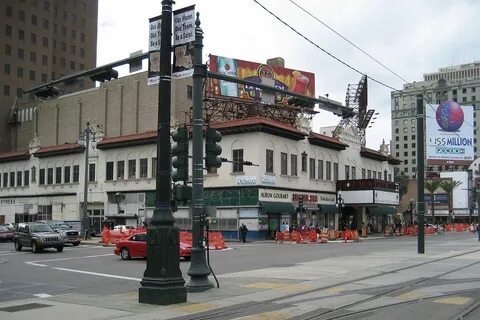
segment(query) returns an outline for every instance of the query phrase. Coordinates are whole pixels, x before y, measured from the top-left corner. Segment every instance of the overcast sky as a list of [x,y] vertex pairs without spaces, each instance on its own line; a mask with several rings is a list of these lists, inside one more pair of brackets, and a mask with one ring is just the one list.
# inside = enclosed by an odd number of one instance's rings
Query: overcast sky
[[[293,0],[314,16],[347,38],[409,82],[422,81],[424,73],[435,72],[441,67],[473,62],[480,59],[480,45],[478,38],[480,31],[480,1],[454,0],[403,0],[395,1],[377,0]],[[196,4],[196,11],[200,13],[201,26],[204,32],[204,62],[212,54],[262,63],[273,57],[283,57],[287,68],[309,71],[315,74],[316,96],[328,94],[330,98],[345,104],[345,94],[348,83],[358,83],[361,75],[338,62],[292,31],[251,0],[177,0],[173,10]],[[148,19],[161,14],[161,0],[99,0],[99,16],[97,66],[126,58],[132,52],[139,50],[148,51]],[[392,87],[401,89],[404,82],[372,60],[296,6],[290,0],[257,0],[320,47],[360,71]],[[373,127],[367,130],[367,147],[377,150],[383,138],[388,144],[391,138],[390,94],[392,90],[369,80],[368,107],[379,112]],[[335,126],[341,119],[323,111],[314,117],[313,128],[317,133],[320,126]],[[119,69],[121,75],[126,75],[126,69]]]

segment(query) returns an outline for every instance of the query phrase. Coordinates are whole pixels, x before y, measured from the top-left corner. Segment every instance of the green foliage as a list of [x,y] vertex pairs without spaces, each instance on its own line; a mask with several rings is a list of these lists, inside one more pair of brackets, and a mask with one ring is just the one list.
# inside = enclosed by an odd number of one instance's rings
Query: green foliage
[[401,171],[395,178],[395,182],[399,185],[399,193],[400,201],[404,195],[408,192],[408,184],[410,179],[409,176],[406,175],[405,172]]

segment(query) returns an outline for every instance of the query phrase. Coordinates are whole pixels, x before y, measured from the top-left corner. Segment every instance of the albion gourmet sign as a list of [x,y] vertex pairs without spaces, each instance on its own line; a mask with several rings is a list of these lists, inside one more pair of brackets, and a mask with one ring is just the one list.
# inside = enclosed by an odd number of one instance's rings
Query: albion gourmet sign
[[298,202],[301,195],[304,203],[335,204],[335,194],[321,193],[303,192],[283,190],[265,189],[259,189],[259,201],[287,202],[294,203]]

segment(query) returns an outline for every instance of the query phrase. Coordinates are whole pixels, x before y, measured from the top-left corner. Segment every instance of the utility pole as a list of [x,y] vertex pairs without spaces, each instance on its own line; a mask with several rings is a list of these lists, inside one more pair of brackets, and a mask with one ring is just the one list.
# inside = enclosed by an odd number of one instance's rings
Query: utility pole
[[139,290],[139,302],[160,305],[165,305],[186,302],[187,298],[187,293],[184,280],[179,265],[179,229],[174,226],[174,219],[171,206],[171,152],[170,129],[171,107],[171,62],[172,12],[173,0],[162,0],[160,64],[160,72],[158,90],[157,156],[156,179],[156,203],[152,219],[147,234],[147,262],[146,267]]
[[92,134],[94,134],[90,126],[90,122],[88,120],[87,125],[83,133],[83,137],[85,142],[85,147],[84,182],[84,191],[83,208],[81,222],[83,236],[85,241],[88,237],[89,224],[88,211],[88,194],[89,172],[89,158],[90,136]]
[[199,12],[195,22],[194,64],[193,85],[193,110],[192,165],[192,214],[193,218],[192,227],[192,255],[190,268],[187,273],[191,277],[186,286],[189,292],[201,292],[212,288],[214,285],[208,278],[210,271],[209,267],[206,262],[205,248],[203,244],[203,234],[205,222],[203,182],[203,121],[202,106],[203,102],[202,95],[202,84],[206,74],[206,66],[202,64],[203,31],[200,27]]
[[[424,161],[425,157],[424,150],[424,114],[423,95],[417,95],[417,120],[416,124],[417,128],[416,133],[417,157],[417,202],[418,224],[418,234],[417,253],[421,254],[425,254],[424,213],[425,209],[424,194]],[[433,204],[433,198],[432,201]]]

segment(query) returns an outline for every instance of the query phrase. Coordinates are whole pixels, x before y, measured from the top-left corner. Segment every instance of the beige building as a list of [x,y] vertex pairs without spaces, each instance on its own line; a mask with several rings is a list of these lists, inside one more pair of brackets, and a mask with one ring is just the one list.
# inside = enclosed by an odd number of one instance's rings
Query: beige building
[[[402,164],[395,169],[403,171],[410,176],[415,176],[417,166],[416,143],[416,95],[423,94],[425,103],[439,104],[442,100],[452,100],[462,105],[473,105],[474,109],[472,122],[474,133],[474,154],[475,158],[479,156],[478,141],[478,133],[477,111],[480,107],[477,100],[480,100],[480,62],[442,68],[437,72],[424,74],[424,81],[405,84],[403,90],[391,93],[392,140],[391,145],[392,155],[402,160]],[[467,170],[469,163],[452,166],[440,165],[434,162],[427,164],[427,171],[456,170]]]
[[[0,23],[2,31],[0,35],[0,85],[0,152],[16,150],[25,146],[25,139],[23,135],[18,136],[8,134],[12,132],[21,133],[29,130],[22,123],[32,121],[35,108],[40,103],[33,93],[23,94],[25,90],[78,71],[91,69],[96,66],[98,0],[5,0],[0,2]],[[66,93],[93,87],[94,83],[90,79],[86,78],[70,84],[59,85],[60,93]],[[18,107],[34,101],[30,109]]]

